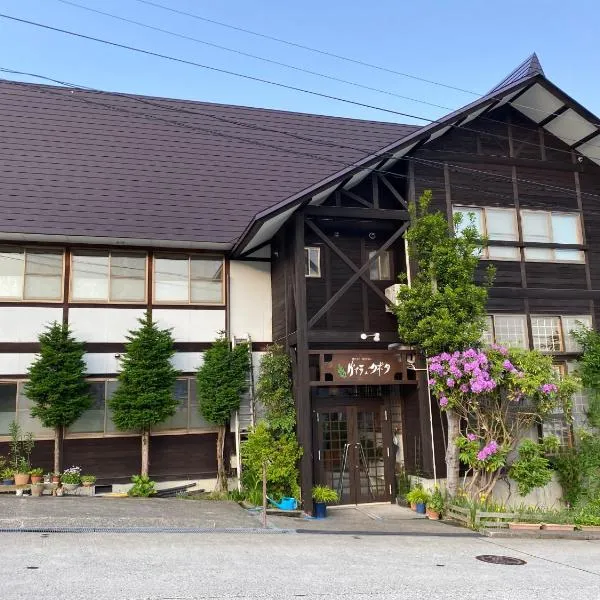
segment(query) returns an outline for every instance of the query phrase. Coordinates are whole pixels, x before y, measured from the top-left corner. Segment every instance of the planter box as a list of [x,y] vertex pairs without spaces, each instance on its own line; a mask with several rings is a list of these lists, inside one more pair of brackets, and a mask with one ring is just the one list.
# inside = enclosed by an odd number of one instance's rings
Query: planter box
[[510,530],[539,530],[541,527],[541,523],[534,523],[508,522],[508,526]]
[[542,529],[548,531],[573,531],[574,529],[574,525],[570,524],[542,524]]
[[600,533],[600,526],[580,526],[580,529],[585,532],[589,532]]

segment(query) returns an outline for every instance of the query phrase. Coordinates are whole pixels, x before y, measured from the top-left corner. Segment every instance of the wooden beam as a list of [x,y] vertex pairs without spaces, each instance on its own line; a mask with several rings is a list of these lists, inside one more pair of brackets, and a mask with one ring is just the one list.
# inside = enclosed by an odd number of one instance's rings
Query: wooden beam
[[392,194],[397,201],[405,208],[408,208],[408,204],[401,194],[397,190],[387,178],[383,175],[379,173],[379,178],[381,181]]
[[342,189],[341,191],[343,195],[344,195],[358,203],[368,208],[373,208],[373,204],[369,202],[365,199],[351,191]]
[[554,111],[549,115],[538,123],[538,126],[543,127],[548,124],[563,113],[569,108],[567,105],[563,105],[563,106]]
[[407,210],[396,210],[369,208],[348,207],[326,206],[309,206],[304,211],[307,216],[349,218],[367,220],[391,220],[406,221],[410,218]]
[[375,209],[379,209],[379,181],[376,173],[371,173],[372,195],[373,201],[373,205]]
[[[323,231],[310,221],[306,221],[306,224],[325,244],[329,248],[355,273],[359,271],[359,267],[341,250],[325,235]],[[362,280],[388,305],[391,305],[391,303],[380,289],[375,286],[365,272],[361,276]],[[331,294],[329,294],[328,300],[331,299]]]
[[407,222],[399,228],[363,266],[355,273],[351,277],[311,319],[308,323],[308,329],[312,328],[325,313],[330,309],[367,270],[374,261],[384,252],[407,230],[409,223]]
[[581,172],[585,169],[579,164],[574,165],[567,162],[545,161],[537,159],[494,156],[440,152],[425,154],[428,150],[424,149],[421,158],[438,162],[449,162],[451,167],[455,163],[467,162],[473,164],[479,163],[484,164],[522,167],[540,169],[555,171],[577,171]]
[[600,131],[596,130],[596,131],[592,132],[571,146],[572,149],[575,149],[600,135]]
[[296,378],[295,383],[296,397],[297,431],[298,442],[303,449],[303,453],[300,463],[300,475],[303,505],[304,511],[312,512],[313,461],[312,444],[312,420],[310,393],[309,353],[307,315],[306,285],[304,259],[304,215],[300,213],[295,215],[294,265],[295,269],[294,277],[296,286]]

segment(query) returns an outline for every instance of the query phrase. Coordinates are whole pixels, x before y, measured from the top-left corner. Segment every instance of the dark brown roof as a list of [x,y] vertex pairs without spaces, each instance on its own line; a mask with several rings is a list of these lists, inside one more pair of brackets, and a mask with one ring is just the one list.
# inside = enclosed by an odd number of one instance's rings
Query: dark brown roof
[[414,126],[207,103],[163,99],[0,81],[0,229],[4,233],[162,240],[232,245],[255,215],[419,129]]
[[537,75],[545,76],[542,66],[536,53],[535,52],[528,57],[488,93],[489,94],[495,93],[512,84],[520,80],[528,78]]

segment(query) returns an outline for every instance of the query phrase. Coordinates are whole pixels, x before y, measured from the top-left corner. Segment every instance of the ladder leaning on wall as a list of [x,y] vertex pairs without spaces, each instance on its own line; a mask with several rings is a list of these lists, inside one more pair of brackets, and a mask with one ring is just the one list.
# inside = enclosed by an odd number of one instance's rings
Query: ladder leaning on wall
[[255,424],[256,420],[255,392],[254,371],[252,348],[252,341],[249,335],[243,338],[233,338],[233,346],[243,343],[248,344],[249,360],[249,366],[246,390],[242,396],[239,409],[235,413],[232,425],[232,430],[235,434],[236,468],[238,480],[238,488],[241,489],[241,475],[242,471],[241,452],[241,445],[243,441],[247,439],[248,433]]

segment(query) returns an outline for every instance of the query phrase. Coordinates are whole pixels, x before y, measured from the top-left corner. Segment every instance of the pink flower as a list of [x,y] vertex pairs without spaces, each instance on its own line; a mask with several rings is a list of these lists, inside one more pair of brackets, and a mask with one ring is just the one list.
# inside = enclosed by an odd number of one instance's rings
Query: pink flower
[[472,433],[468,433],[467,436],[468,440],[470,441],[474,441],[478,438],[477,437],[476,435]]
[[443,395],[440,399],[439,404],[440,402],[440,406],[447,406],[448,404],[448,398],[444,396]]
[[446,381],[447,386],[451,388],[453,388],[455,384],[455,380],[451,378],[448,378]]
[[428,381],[428,385],[432,386],[435,385],[436,382],[435,379],[429,379]]

